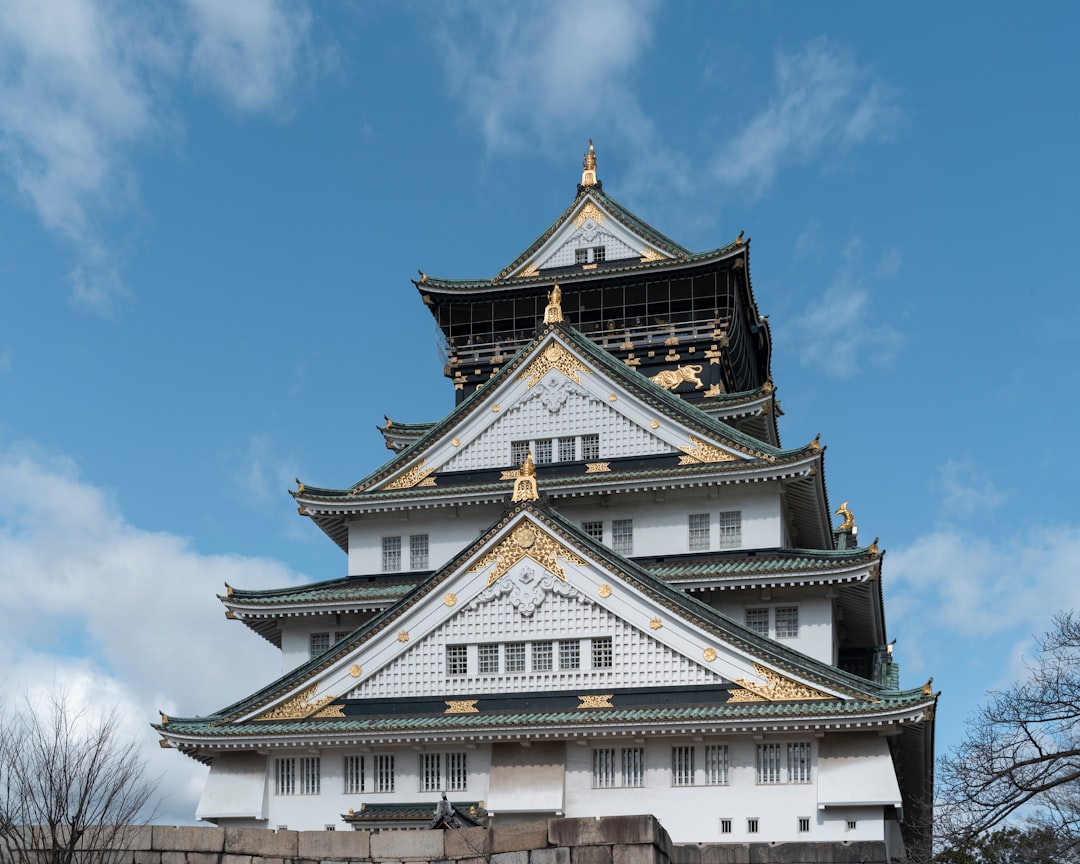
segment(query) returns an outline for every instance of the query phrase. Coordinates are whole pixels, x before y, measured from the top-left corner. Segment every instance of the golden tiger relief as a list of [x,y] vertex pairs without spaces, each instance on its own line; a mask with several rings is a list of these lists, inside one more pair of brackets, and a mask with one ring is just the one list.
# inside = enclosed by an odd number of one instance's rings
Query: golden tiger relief
[[649,378],[657,385],[667,390],[674,390],[683,382],[695,382],[695,389],[701,389],[704,385],[699,376],[703,369],[702,365],[687,365],[668,370],[663,370]]

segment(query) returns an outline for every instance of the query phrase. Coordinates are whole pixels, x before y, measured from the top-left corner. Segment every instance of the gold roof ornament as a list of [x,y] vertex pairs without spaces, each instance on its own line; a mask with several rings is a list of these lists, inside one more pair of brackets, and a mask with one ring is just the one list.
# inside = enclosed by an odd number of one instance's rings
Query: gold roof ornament
[[561,289],[556,278],[552,290],[548,292],[548,304],[545,309],[544,314],[543,323],[553,323],[562,322],[563,318],[561,306],[561,300],[562,294]]
[[581,187],[590,187],[598,185],[596,170],[596,156],[592,139],[589,139],[589,143],[588,150],[583,159],[583,167],[581,183]]
[[539,498],[535,466],[529,450],[515,480],[512,502],[527,501],[535,501]]
[[844,518],[837,531],[850,531],[854,526],[854,518],[852,513],[848,507],[848,501],[842,502],[833,515],[840,515]]

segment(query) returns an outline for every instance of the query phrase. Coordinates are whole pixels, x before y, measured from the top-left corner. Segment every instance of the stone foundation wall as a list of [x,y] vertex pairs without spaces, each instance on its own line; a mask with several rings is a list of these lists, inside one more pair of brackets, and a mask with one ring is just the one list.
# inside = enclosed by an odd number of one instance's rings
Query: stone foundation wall
[[[480,828],[439,831],[339,831],[307,832],[228,828],[145,826],[131,829],[126,838],[125,849],[107,858],[108,864],[342,864],[346,862],[370,862],[374,864],[606,864],[886,864],[884,843],[783,843],[674,845],[654,816],[625,816],[601,818],[553,819]],[[105,859],[88,850],[82,858],[88,864],[99,864]],[[12,864],[13,858],[0,847],[0,864]]]

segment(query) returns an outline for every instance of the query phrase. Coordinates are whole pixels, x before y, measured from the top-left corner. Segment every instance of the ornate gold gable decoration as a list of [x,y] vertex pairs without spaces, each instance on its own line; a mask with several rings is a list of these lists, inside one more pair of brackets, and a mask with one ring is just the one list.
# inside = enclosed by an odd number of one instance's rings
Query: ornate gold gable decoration
[[[309,702],[317,691],[318,683],[315,683],[277,706],[255,717],[255,721],[264,721],[303,718],[314,714],[332,702],[335,697],[331,694]],[[343,716],[341,715],[329,714],[323,716]]]
[[417,464],[401,475],[385,485],[384,490],[411,488],[420,485],[426,485],[435,486],[434,478],[430,478],[429,483],[427,477],[434,472],[435,468],[424,468],[426,460],[421,459]]
[[536,501],[539,497],[535,469],[530,450],[527,454],[526,458],[514,480],[514,488],[511,502],[528,501]]
[[654,250],[648,249],[646,250],[639,250],[641,256],[640,263],[647,263],[655,261],[666,260],[664,255]]
[[556,278],[552,289],[548,294],[548,304],[545,309],[543,323],[555,323],[562,322],[563,318],[561,306],[561,299],[562,293]]
[[518,380],[528,379],[528,389],[532,388],[550,371],[554,369],[560,372],[575,383],[581,384],[579,374],[591,372],[578,359],[563,348],[559,343],[552,341],[526,368],[519,376]]
[[794,701],[816,700],[834,698],[829,695],[789,679],[770,669],[754,663],[755,672],[768,683],[764,686],[748,679],[741,678],[733,682],[743,689],[731,691],[729,702]]
[[730,461],[736,461],[737,457],[713,445],[706,443],[694,436],[690,435],[691,446],[678,448],[686,455],[680,457],[679,465],[702,463],[714,463]]
[[589,139],[589,145],[588,150],[583,159],[583,166],[581,186],[586,187],[596,186],[598,182],[597,178],[596,169],[597,161],[592,139]]
[[560,558],[571,563],[584,566],[587,562],[556,540],[530,520],[525,519],[507,536],[466,572],[473,573],[480,572],[495,563],[494,568],[488,576],[486,586],[490,587],[520,561],[527,557],[562,581],[566,581],[565,572],[555,559]]

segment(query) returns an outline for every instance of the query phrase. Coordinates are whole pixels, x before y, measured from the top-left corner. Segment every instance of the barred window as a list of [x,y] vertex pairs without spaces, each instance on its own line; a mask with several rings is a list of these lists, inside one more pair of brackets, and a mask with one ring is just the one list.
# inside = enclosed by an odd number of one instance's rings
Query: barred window
[[314,657],[326,651],[330,646],[330,636],[329,632],[319,632],[310,634],[310,657]]
[[490,643],[478,645],[478,673],[482,675],[491,674],[497,674],[499,670],[499,645]]
[[694,784],[695,771],[694,766],[694,747],[681,745],[671,747],[672,766],[671,775],[673,786],[689,786]]
[[613,665],[613,642],[612,637],[603,637],[591,639],[592,669],[610,669]]
[[514,643],[507,643],[504,647],[504,663],[506,672],[525,672],[525,643],[521,642]]
[[582,529],[587,535],[599,542],[603,543],[603,521],[588,521],[582,522]]
[[576,640],[563,640],[559,642],[559,666],[560,670],[580,669],[580,643]]
[[467,768],[467,754],[463,752],[446,753],[446,764],[447,786],[448,791],[466,791],[468,775]]
[[728,834],[732,833],[732,818],[720,818],[720,832],[723,834]]
[[718,546],[722,549],[740,547],[742,543],[741,530],[741,511],[728,511],[719,513],[719,531]]
[[382,537],[382,572],[397,572],[401,570],[401,536]]
[[364,756],[360,755],[344,756],[343,765],[343,793],[348,794],[357,794],[364,792],[365,780],[365,771]]
[[705,745],[705,761],[706,783],[710,785],[727,785],[729,781],[729,758],[727,745]]
[[319,757],[300,757],[299,762],[300,773],[299,780],[299,795],[319,795],[321,787],[321,766]]
[[615,752],[613,748],[593,749],[593,788],[611,788],[617,786]]
[[810,827],[811,821],[809,817],[798,817],[798,831],[801,833],[806,833],[810,831]]
[[630,787],[645,787],[645,752],[643,747],[622,748],[622,772],[623,786]]
[[467,645],[447,645],[446,650],[447,676],[462,676],[467,674]]
[[429,535],[426,534],[410,535],[410,570],[424,570],[428,569],[429,563]]
[[757,783],[762,784],[776,784],[782,782],[781,769],[782,762],[781,747],[779,743],[757,744]]
[[593,262],[601,262],[606,260],[606,247],[602,246],[593,247]]
[[777,639],[786,638],[797,638],[799,627],[798,613],[799,611],[797,606],[787,606],[785,607],[777,607],[774,612],[775,618],[775,635]]
[[552,642],[537,642],[532,644],[532,671],[537,672],[547,672],[552,671],[553,665],[553,646]]
[[442,756],[438,753],[421,753],[420,758],[420,791],[439,791],[443,790],[442,777]]
[[580,248],[575,250],[575,263],[579,265],[588,263],[588,248]]
[[754,834],[758,833],[759,829],[759,819],[756,817],[752,817],[747,819],[747,833]]
[[599,438],[599,434],[587,434],[582,436],[582,461],[594,461],[600,458]]
[[708,551],[711,545],[710,536],[710,513],[702,514],[689,514],[689,551]]
[[536,453],[535,460],[536,464],[548,464],[553,461],[552,454],[552,439],[539,439],[535,442],[536,446]]
[[788,759],[787,770],[789,783],[811,783],[811,744],[807,742],[788,743]]
[[563,462],[574,461],[576,454],[576,438],[572,437],[560,437],[558,440],[558,461]]
[[633,554],[633,519],[612,520],[612,548],[616,553],[629,556]]
[[529,441],[525,440],[511,441],[511,464],[516,467],[520,467],[525,462],[529,449]]
[[377,754],[374,758],[375,792],[393,792],[395,788],[395,775],[394,754]]
[[296,795],[296,758],[276,758],[275,763],[275,789],[277,795]]
[[745,623],[747,627],[765,636],[769,636],[769,609],[767,608],[747,608],[745,611]]

